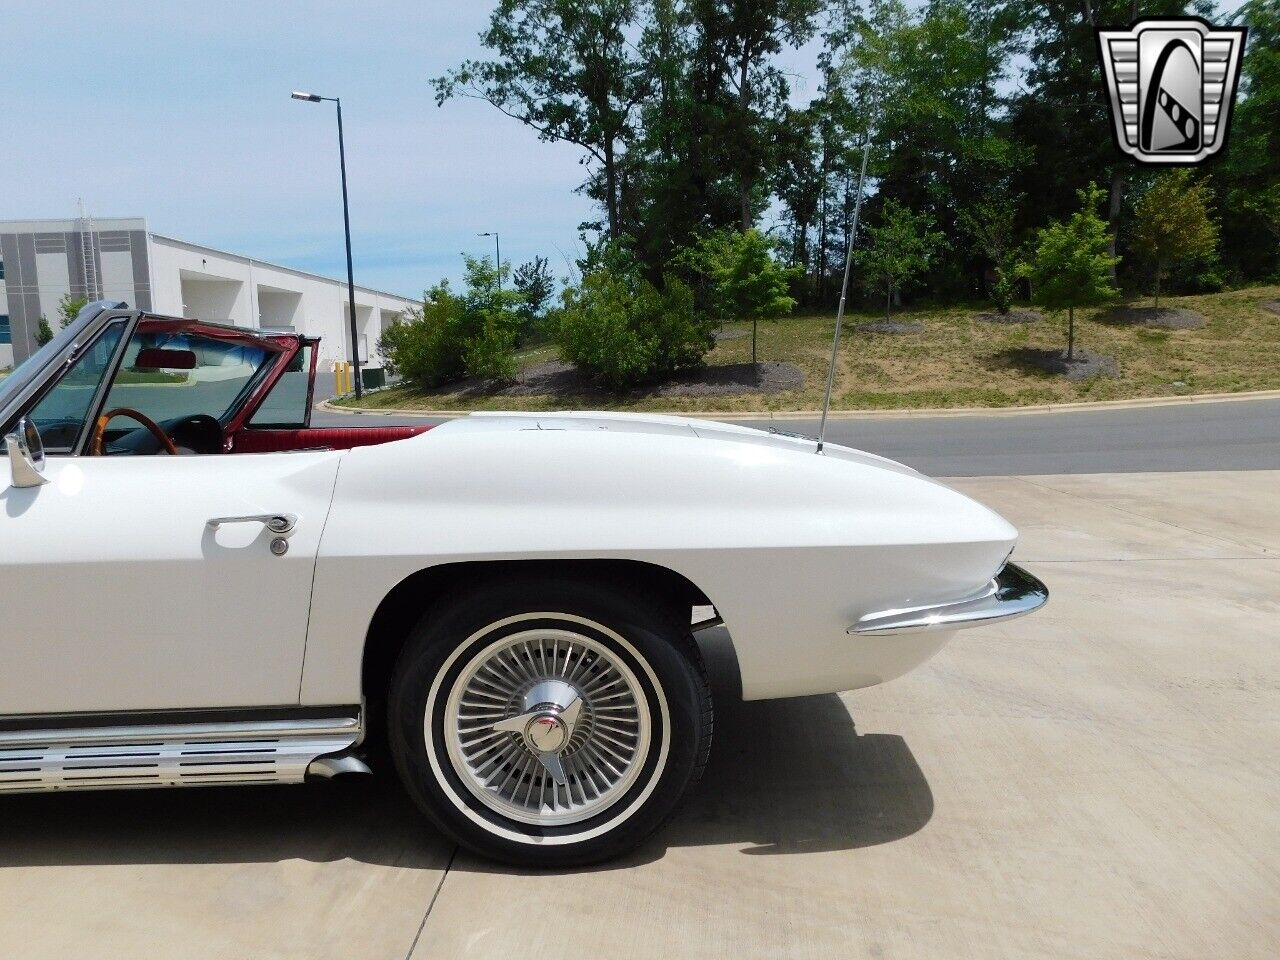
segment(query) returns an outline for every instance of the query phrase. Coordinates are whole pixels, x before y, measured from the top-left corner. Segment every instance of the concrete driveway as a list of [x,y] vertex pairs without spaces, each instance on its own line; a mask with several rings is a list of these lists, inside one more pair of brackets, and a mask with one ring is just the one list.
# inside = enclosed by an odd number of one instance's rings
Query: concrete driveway
[[705,637],[719,691],[716,740],[706,777],[677,819],[631,859],[589,871],[531,876],[459,854],[420,822],[392,783],[375,780],[302,787],[7,798],[0,802],[0,951],[13,957],[354,958],[894,958],[1273,958],[1280,950],[1280,497],[1280,471],[964,479],[955,484],[1004,512],[1024,531],[1018,557],[1051,585],[1052,603],[1039,616],[963,635],[927,666],[883,688],[790,701],[735,703],[723,631]]

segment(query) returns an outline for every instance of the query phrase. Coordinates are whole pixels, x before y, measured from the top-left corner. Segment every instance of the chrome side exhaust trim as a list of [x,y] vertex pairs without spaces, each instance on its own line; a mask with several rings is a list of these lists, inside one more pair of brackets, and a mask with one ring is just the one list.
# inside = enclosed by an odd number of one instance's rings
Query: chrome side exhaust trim
[[333,772],[357,771],[364,765],[356,758],[342,756],[362,739],[363,731],[359,716],[313,719],[215,722],[0,732],[0,793],[232,784],[302,783],[315,760],[326,757]]
[[336,755],[317,758],[308,765],[306,772],[307,776],[312,776],[324,779],[331,779],[339,775],[352,774],[372,775],[372,771],[362,759],[350,753]]

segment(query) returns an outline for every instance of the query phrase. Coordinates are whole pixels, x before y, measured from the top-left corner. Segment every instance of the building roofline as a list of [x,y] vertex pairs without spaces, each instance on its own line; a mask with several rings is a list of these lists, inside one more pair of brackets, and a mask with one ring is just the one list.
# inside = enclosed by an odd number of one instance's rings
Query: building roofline
[[131,229],[139,229],[146,230],[146,217],[134,216],[119,217],[113,216],[96,216],[90,215],[85,217],[23,218],[0,219],[0,233],[6,232],[5,228],[28,225],[40,225],[63,224],[71,225],[73,230],[76,225],[87,221],[95,223],[95,230],[97,224],[102,222],[121,223],[127,222],[133,225]]
[[[306,278],[318,279],[346,286],[345,280],[308,271],[282,264],[224,250],[166,235],[149,231],[149,236],[154,239],[204,251],[249,264],[256,264]],[[356,284],[355,289],[362,292],[391,298],[414,304],[421,304],[422,300]]]

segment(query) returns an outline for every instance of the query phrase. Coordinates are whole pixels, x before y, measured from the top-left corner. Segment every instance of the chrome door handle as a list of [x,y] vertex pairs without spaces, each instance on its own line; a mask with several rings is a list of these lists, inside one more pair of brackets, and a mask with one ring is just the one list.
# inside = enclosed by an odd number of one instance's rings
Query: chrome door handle
[[298,515],[283,513],[250,515],[214,518],[207,520],[207,526],[215,528],[226,524],[255,522],[264,524],[270,532],[277,534],[286,534],[294,530],[299,519]]

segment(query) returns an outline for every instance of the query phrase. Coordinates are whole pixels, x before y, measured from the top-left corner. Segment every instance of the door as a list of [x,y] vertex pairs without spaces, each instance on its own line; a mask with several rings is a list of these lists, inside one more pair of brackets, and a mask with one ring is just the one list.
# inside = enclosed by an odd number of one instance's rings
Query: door
[[[315,559],[342,452],[319,451],[236,456],[49,457],[43,486],[0,489],[0,578],[6,607],[0,619],[0,715],[274,706],[298,703]],[[296,525],[282,534],[253,519],[210,525],[210,519],[295,515]]]

